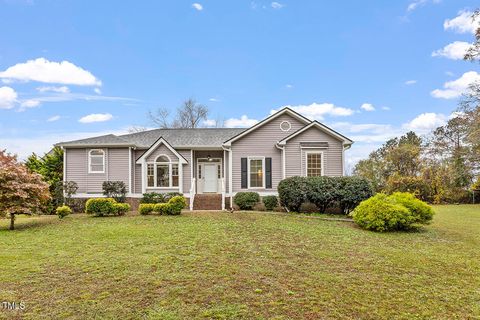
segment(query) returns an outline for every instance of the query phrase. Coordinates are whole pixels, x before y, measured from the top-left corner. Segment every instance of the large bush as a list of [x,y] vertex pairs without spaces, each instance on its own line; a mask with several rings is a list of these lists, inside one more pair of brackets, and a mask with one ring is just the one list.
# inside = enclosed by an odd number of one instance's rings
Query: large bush
[[338,178],[335,177],[320,176],[316,177],[308,177],[306,180],[307,184],[306,195],[306,199],[317,206],[321,213],[324,213],[328,207],[332,206],[338,198],[339,187],[339,183]]
[[126,195],[127,191],[125,183],[122,181],[104,181],[102,185],[103,190],[103,194],[108,198],[112,198],[116,201],[121,203],[125,202],[126,198]]
[[116,210],[114,204],[117,202],[112,198],[91,198],[86,202],[85,211],[88,214],[92,214],[96,216],[102,216],[106,215],[115,214]]
[[387,194],[391,194],[395,192],[406,192],[414,194],[418,198],[423,201],[433,201],[432,193],[432,189],[428,181],[427,181],[422,177],[415,177],[407,176],[393,175],[387,179],[387,182],[384,190]]
[[337,198],[336,200],[340,208],[344,214],[348,214],[357,206],[363,201],[369,198],[374,194],[373,189],[371,183],[367,179],[353,176],[347,177],[338,177],[334,178],[339,182],[336,186],[337,190]]
[[304,177],[295,176],[295,177],[286,178],[279,183],[278,188],[278,192],[281,205],[287,208],[289,211],[298,212],[301,206],[306,200],[306,193],[307,187],[306,178]]
[[238,192],[234,197],[234,203],[242,210],[252,210],[255,205],[256,204],[260,201],[260,197],[258,193],[256,192]]
[[403,230],[407,230],[429,222],[433,215],[433,211],[430,206],[420,200],[416,199],[414,195],[405,193],[396,193],[390,196],[380,193],[360,203],[351,214],[355,222],[361,227],[368,230],[383,232],[386,231]]
[[267,211],[273,211],[278,205],[278,199],[276,196],[272,195],[268,196],[264,196],[262,199],[264,205]]

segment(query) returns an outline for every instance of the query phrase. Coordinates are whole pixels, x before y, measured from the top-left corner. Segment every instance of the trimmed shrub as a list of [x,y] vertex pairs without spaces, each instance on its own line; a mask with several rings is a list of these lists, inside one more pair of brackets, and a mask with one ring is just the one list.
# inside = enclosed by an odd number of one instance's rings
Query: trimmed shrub
[[67,216],[73,213],[70,207],[66,205],[62,205],[64,206],[61,206],[56,209],[56,213],[60,219],[62,219]]
[[140,201],[140,203],[151,204],[160,203],[164,203],[166,202],[164,194],[161,194],[152,192],[150,193],[145,193],[144,192],[143,197]]
[[186,208],[187,205],[184,197],[179,195],[173,197],[169,200],[168,205],[170,206],[169,213],[167,214],[175,215],[179,215],[184,208]]
[[154,213],[162,215],[179,215],[186,206],[185,198],[182,196],[174,196],[166,203],[162,203],[150,204],[144,203],[140,204],[139,209],[140,214],[145,215]]
[[156,203],[158,204],[154,204],[153,208],[153,212],[157,213],[161,215],[167,215],[169,211],[169,204],[167,203]]
[[294,177],[286,178],[279,183],[278,188],[279,197],[281,205],[285,207],[290,211],[298,212],[301,206],[306,200],[306,193],[307,185],[305,177],[300,177],[296,176]]
[[326,209],[332,205],[338,198],[339,192],[339,179],[336,177],[318,176],[316,177],[308,177],[306,181],[307,184],[306,195],[307,200],[317,206],[321,213],[325,213]]
[[124,203],[126,199],[126,195],[127,191],[125,183],[122,181],[104,181],[102,185],[103,193],[107,198],[112,198],[116,201],[120,203]]
[[146,215],[151,214],[154,210],[154,208],[155,204],[147,203],[141,203],[138,210],[141,215]]
[[124,215],[128,212],[130,211],[131,207],[129,204],[125,203],[115,203],[114,206],[114,210],[116,215]]
[[238,205],[241,211],[242,210],[252,210],[255,205],[256,204],[260,201],[260,197],[258,193],[256,192],[238,192],[234,197],[234,203]]
[[87,201],[85,208],[85,212],[88,214],[92,214],[96,216],[102,216],[106,215],[115,214],[115,210],[114,205],[117,202],[113,199],[111,198],[92,198]]
[[264,196],[262,199],[263,203],[265,206],[266,210],[271,211],[273,211],[278,205],[278,199],[276,196],[272,195],[268,196]]
[[353,176],[347,177],[338,177],[334,178],[339,182],[336,186],[337,192],[336,200],[341,210],[344,214],[348,214],[357,206],[363,201],[370,198],[374,194],[373,189],[371,183],[367,179]]
[[381,193],[361,202],[351,214],[355,222],[361,227],[368,230],[383,232],[387,231],[402,230],[406,230],[414,228],[421,224],[425,224],[429,222],[433,213],[432,209],[425,203],[415,198],[413,194],[398,193],[394,195],[387,196],[386,194]]
[[389,198],[395,201],[395,202],[404,206],[408,209],[415,215],[416,219],[415,223],[427,224],[433,219],[434,212],[431,206],[424,202],[418,199],[411,193],[405,193],[397,192],[392,194]]

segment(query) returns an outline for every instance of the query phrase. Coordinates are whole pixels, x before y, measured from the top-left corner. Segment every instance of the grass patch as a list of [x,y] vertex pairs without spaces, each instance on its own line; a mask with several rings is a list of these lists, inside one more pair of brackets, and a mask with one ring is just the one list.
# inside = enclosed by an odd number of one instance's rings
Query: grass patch
[[72,318],[173,319],[196,318],[230,319],[273,318],[280,319],[303,318],[393,318],[444,319],[480,317],[480,231],[480,206],[437,206],[433,223],[417,232],[403,232],[380,234],[362,230],[350,223],[310,219],[297,215],[277,215],[250,212],[228,213],[213,212],[187,213],[180,216],[132,216],[95,218],[84,215],[72,215],[61,221],[55,216],[18,218],[16,231],[8,231],[8,220],[0,220],[0,301],[22,301],[27,305],[25,311],[0,311],[0,318]]

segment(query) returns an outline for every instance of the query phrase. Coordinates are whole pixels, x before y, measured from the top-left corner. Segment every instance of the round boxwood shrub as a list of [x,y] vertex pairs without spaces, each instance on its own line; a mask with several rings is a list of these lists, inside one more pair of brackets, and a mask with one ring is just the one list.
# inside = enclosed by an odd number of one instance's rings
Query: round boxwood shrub
[[416,219],[416,223],[426,224],[430,222],[433,218],[434,212],[431,206],[415,197],[413,194],[404,192],[396,192],[389,196],[389,198],[400,204],[404,206],[411,211],[414,215]]
[[102,216],[111,214],[115,214],[115,209],[114,205],[116,202],[114,199],[110,198],[91,198],[93,199],[89,199],[86,203],[85,212],[88,214],[92,214],[96,216]]
[[264,196],[262,199],[264,205],[267,211],[273,211],[278,205],[278,199],[276,196],[272,195],[268,196]]
[[278,186],[278,192],[281,205],[287,208],[289,211],[298,212],[301,206],[306,200],[306,194],[307,186],[306,179],[307,178],[303,177],[296,176],[294,177],[287,178],[281,181]]
[[139,213],[142,215],[146,215],[151,214],[154,210],[154,208],[155,204],[151,203],[141,203],[139,206]]
[[260,202],[260,197],[258,193],[256,192],[238,192],[234,197],[234,202],[240,209],[241,210],[252,210],[256,203]]
[[123,215],[130,211],[131,207],[128,203],[115,203],[114,206],[114,210],[116,215]]
[[383,232],[385,231],[404,230],[412,229],[420,224],[424,224],[428,222],[424,217],[428,216],[430,209],[426,209],[427,204],[424,203],[420,204],[416,201],[422,202],[411,195],[413,199],[409,196],[402,194],[398,194],[395,196],[388,196],[382,193],[380,193],[360,203],[351,214],[355,222],[361,227],[368,230]]
[[186,208],[187,205],[184,197],[180,195],[178,195],[173,197],[168,201],[168,205],[170,206],[168,214],[175,215],[179,215],[184,208]]
[[67,216],[73,213],[70,207],[66,205],[62,205],[64,206],[61,206],[56,209],[56,213],[60,219],[62,219]]

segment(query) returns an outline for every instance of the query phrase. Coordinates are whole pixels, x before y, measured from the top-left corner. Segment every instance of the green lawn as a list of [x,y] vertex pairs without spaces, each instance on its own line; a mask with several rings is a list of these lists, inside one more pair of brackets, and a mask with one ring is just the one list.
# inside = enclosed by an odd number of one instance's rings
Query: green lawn
[[0,318],[67,318],[174,319],[203,318],[290,319],[295,318],[322,319],[455,319],[480,318],[480,206],[437,206],[433,224],[417,232],[380,234],[358,229],[350,222],[327,221],[303,216],[245,212],[235,213],[186,213],[179,216],[132,216],[95,218],[83,215],[73,215],[60,222],[56,217],[19,218],[17,222],[18,231],[7,231],[8,220],[0,221],[0,301],[23,301],[27,307],[23,312],[0,310]]

